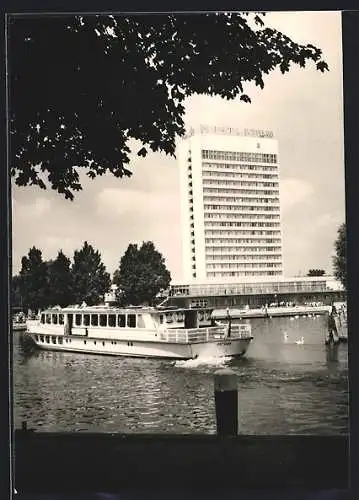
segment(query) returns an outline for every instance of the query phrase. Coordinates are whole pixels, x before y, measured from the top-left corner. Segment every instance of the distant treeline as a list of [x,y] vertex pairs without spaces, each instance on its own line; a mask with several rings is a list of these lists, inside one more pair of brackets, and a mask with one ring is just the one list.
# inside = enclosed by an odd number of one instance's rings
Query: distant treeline
[[22,257],[20,273],[12,278],[12,285],[11,302],[13,307],[36,310],[51,306],[59,305],[63,307],[72,304],[80,304],[84,302],[89,305],[94,305],[103,302],[105,293],[109,291],[111,284],[116,284],[119,288],[119,300],[122,305],[138,305],[146,303],[152,304],[157,294],[169,286],[171,279],[170,274],[166,267],[164,258],[155,248],[152,242],[145,242],[139,247],[135,244],[130,244],[120,260],[119,265],[112,276],[107,272],[99,251],[85,241],[82,248],[74,251],[72,262],[60,249],[55,260],[44,261],[42,257],[42,251],[34,246],[29,251],[27,255]]

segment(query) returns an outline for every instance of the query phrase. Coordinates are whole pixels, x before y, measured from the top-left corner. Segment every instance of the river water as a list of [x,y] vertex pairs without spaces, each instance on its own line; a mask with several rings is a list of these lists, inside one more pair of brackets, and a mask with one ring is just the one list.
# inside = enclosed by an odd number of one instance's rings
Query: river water
[[[170,361],[44,351],[30,351],[23,346],[21,333],[14,332],[13,365],[13,404],[15,429],[26,419],[28,427],[43,431],[58,431],[196,433],[216,433],[213,385],[213,374],[220,367],[231,367],[238,375],[240,434],[305,434],[328,435],[348,433],[348,365],[347,346],[343,344],[334,349],[324,346],[326,316],[312,317],[259,319],[251,320],[254,339],[245,357],[240,359],[199,359],[192,361]],[[303,346],[294,342],[304,336]],[[285,342],[284,333],[289,336]]]

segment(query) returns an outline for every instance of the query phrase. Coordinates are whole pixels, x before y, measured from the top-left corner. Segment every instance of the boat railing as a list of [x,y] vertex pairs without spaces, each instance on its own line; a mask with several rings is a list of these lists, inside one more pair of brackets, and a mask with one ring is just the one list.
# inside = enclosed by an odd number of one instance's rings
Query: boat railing
[[244,325],[232,325],[229,337],[228,326],[226,325],[214,327],[185,329],[168,329],[170,330],[159,332],[160,340],[172,343],[183,343],[206,342],[217,340],[222,340],[226,338],[239,339],[246,339],[251,337],[251,330],[250,325],[242,324]]
[[234,324],[236,325],[231,325],[231,337],[236,338],[246,338],[251,337],[251,329],[250,325],[246,324]]

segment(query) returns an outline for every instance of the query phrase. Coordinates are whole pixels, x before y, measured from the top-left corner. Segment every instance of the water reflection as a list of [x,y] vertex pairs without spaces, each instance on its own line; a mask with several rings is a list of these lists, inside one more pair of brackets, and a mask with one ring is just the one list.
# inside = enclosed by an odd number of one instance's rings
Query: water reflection
[[[120,358],[64,352],[34,351],[25,344],[19,335],[14,335],[14,402],[15,426],[20,427],[22,420],[27,420],[29,427],[45,430],[60,430],[65,431],[84,430],[114,432],[215,432],[215,416],[213,394],[213,373],[221,366],[230,366],[238,375],[240,414],[240,432],[252,434],[278,434],[289,433],[334,434],[347,432],[348,420],[347,345],[325,346],[325,319],[320,318],[279,318],[253,321],[252,326],[255,339],[244,359],[208,359],[180,362],[143,359]],[[304,336],[304,345],[297,345],[294,341]]]

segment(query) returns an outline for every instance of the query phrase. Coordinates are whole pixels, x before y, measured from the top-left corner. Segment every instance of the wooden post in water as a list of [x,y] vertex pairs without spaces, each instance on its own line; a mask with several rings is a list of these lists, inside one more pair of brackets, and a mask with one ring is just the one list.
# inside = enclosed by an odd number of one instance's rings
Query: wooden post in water
[[227,312],[228,328],[227,333],[227,337],[230,337],[231,335],[231,323],[232,321],[229,308],[228,306],[226,312]]
[[238,435],[238,401],[237,378],[235,372],[229,369],[221,369],[215,372],[214,377],[215,407],[216,411],[217,433],[220,436],[234,436]]

